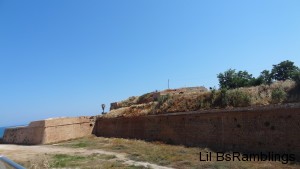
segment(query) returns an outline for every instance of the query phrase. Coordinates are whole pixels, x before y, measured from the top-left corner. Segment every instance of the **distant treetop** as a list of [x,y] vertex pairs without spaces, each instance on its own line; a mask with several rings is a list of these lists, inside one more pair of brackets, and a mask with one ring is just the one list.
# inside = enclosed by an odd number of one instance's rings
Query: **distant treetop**
[[296,65],[295,67],[294,62],[288,60],[284,61],[283,61],[276,65],[273,65],[273,67],[271,71],[267,70],[263,70],[260,75],[256,78],[254,77],[246,71],[238,71],[237,73],[235,69],[229,69],[227,70],[223,73],[218,73],[217,77],[219,81],[219,85],[221,89],[232,89],[241,87],[258,86],[256,85],[266,84],[270,85],[273,81],[282,81],[290,79],[295,81],[295,82],[299,84],[300,82],[300,70]]

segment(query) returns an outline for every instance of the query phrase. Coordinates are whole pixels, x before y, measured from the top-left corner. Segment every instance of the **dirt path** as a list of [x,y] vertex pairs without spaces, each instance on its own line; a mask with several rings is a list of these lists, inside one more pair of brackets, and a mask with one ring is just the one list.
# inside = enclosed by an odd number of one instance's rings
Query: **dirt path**
[[18,145],[14,145],[0,144],[0,154],[17,161],[29,161],[34,158],[38,155],[53,154],[64,154],[75,155],[73,154],[79,155],[77,154],[84,155],[90,155],[95,153],[97,154],[112,155],[116,156],[117,160],[124,161],[124,164],[139,166],[150,167],[156,169],[172,169],[172,168],[161,166],[154,164],[146,162],[134,161],[127,158],[125,153],[118,153],[101,150],[89,150],[82,148],[71,148],[63,147],[52,145],[27,146]]

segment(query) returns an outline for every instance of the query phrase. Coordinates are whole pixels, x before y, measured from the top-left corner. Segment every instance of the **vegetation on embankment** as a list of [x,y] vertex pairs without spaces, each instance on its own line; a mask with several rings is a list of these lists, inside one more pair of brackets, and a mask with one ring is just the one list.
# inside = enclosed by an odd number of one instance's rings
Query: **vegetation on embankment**
[[230,69],[217,75],[220,87],[218,90],[214,87],[210,88],[210,90],[206,90],[202,87],[198,88],[191,88],[167,90],[160,92],[151,92],[138,97],[131,97],[128,99],[118,103],[120,107],[112,110],[103,117],[132,116],[179,112],[226,108],[241,107],[265,105],[274,104],[291,103],[300,101],[300,69],[292,62],[287,60],[273,66],[272,70],[263,70],[260,75],[256,78],[246,71],[237,71],[234,69]]

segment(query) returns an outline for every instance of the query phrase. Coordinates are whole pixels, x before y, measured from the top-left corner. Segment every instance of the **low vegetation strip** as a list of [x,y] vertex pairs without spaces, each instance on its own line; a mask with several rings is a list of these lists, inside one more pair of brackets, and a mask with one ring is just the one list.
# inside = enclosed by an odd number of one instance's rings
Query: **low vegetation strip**
[[[119,153],[126,153],[128,158],[135,161],[145,161],[156,164],[174,168],[183,169],[196,169],[200,168],[221,169],[231,169],[264,168],[277,169],[281,168],[290,169],[295,169],[300,167],[298,163],[292,164],[283,164],[279,162],[265,161],[239,161],[217,162],[215,153],[211,150],[206,148],[200,148],[169,145],[159,142],[147,142],[139,140],[131,140],[119,138],[88,137],[63,143],[59,145],[65,147],[79,148],[83,148],[91,150],[97,149],[111,151]],[[199,159],[199,154],[200,152],[204,153],[208,152],[212,152],[212,160],[210,161],[201,162]]]
[[83,148],[81,143],[81,148],[77,148],[57,146],[52,145],[30,146],[6,145],[0,145],[0,153],[10,158],[24,166],[29,169],[43,169],[60,168],[93,169],[111,169],[115,168],[124,169],[146,169],[150,168],[161,169],[171,169],[170,167],[166,167],[151,163],[147,162],[139,161],[135,161],[128,158],[125,153],[121,152],[115,152],[107,150],[95,149],[89,149]]
[[[39,169],[62,168],[85,169],[145,169],[149,168],[158,169],[168,169],[172,168],[183,169],[198,169],[202,168],[219,169],[256,169],[296,169],[300,167],[300,163],[294,163],[282,164],[282,162],[266,161],[216,161],[216,152],[206,148],[200,148],[169,145],[159,142],[146,142],[138,140],[132,140],[116,138],[90,137],[85,138],[79,139],[61,143],[56,145],[30,146],[4,145],[0,145],[0,153],[3,154],[30,169]],[[200,152],[203,154],[212,153],[211,161],[200,161]]]

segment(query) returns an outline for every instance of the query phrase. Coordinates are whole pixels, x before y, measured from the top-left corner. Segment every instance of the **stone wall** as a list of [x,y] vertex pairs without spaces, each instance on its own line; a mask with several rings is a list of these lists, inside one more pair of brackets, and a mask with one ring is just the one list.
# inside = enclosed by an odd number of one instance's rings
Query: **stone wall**
[[94,117],[76,117],[74,118],[62,118],[50,119],[39,121],[31,122],[28,126],[24,127],[10,128],[6,129],[3,138],[3,143],[10,144],[23,144],[27,145],[42,144],[46,144],[58,142],[86,136],[91,135],[94,125]]
[[286,153],[293,153],[297,155],[299,160],[300,150],[300,104],[288,104],[281,106],[271,106],[251,108],[246,108],[227,110],[217,110],[181,113],[133,117],[127,118],[123,117],[115,118],[99,118],[97,119],[94,131],[97,136],[141,139],[151,141],[161,141],[172,144],[180,144],[190,146],[208,147],[216,151],[223,150],[246,152],[263,152]]

